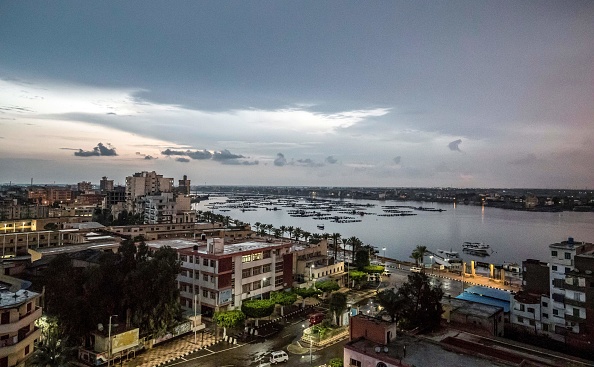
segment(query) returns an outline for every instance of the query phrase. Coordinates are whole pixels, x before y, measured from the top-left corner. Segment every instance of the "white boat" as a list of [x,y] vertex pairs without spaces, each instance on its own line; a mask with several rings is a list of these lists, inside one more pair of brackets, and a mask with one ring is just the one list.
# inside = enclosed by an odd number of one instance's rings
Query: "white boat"
[[435,253],[433,253],[433,259],[436,263],[441,265],[448,269],[453,270],[460,270],[462,266],[462,260],[458,252],[450,250],[450,251],[445,250],[437,249]]
[[321,230],[324,230],[324,225],[317,225],[317,228]]
[[473,250],[478,251],[482,250],[487,251],[490,247],[490,245],[479,242],[464,242],[462,246],[464,250]]

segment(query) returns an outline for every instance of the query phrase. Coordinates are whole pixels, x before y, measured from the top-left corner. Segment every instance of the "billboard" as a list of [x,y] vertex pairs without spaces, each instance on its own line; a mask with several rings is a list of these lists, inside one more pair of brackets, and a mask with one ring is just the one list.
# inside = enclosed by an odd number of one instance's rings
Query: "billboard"
[[139,341],[139,329],[137,328],[112,336],[112,354],[116,353],[120,351],[128,349],[138,345]]

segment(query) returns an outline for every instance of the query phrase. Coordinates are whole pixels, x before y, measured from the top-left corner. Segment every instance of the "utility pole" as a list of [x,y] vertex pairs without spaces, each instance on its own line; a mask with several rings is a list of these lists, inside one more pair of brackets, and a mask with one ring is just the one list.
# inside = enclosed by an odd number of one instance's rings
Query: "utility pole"
[[111,315],[109,316],[108,335],[108,362],[107,367],[111,366],[110,365],[111,360],[112,356],[112,348],[111,331],[112,321],[112,317],[116,317],[119,315]]

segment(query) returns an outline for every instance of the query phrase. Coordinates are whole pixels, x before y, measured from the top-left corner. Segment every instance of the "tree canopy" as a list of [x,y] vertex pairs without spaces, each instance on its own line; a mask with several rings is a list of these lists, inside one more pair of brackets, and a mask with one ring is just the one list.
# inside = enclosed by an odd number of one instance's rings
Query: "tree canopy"
[[97,265],[84,268],[74,268],[69,255],[59,255],[49,265],[43,274],[44,284],[46,288],[46,311],[48,315],[56,317],[62,332],[75,338],[83,337],[100,323],[107,324],[110,315],[119,315],[121,323],[125,321],[129,315],[132,326],[139,327],[142,334],[162,335],[181,320],[181,309],[176,279],[180,271],[180,265],[175,251],[168,247],[163,247],[150,254],[145,244],[141,241],[137,248],[133,240],[126,240],[121,245],[118,253],[105,253],[101,254]]
[[369,253],[368,249],[359,249],[357,252],[356,250],[354,264],[357,269],[358,270],[362,271],[365,267],[370,265],[370,262]]
[[425,246],[417,245],[416,247],[411,254],[411,258],[415,260],[416,265],[419,266],[423,261],[424,257],[427,252],[427,247]]
[[378,293],[376,297],[378,304],[383,307],[384,312],[390,316],[392,322],[397,322],[400,318],[402,314],[402,310],[406,301],[401,295],[397,293],[392,289],[387,289]]
[[292,292],[286,292],[282,291],[280,292],[272,292],[270,295],[270,300],[275,303],[273,304],[278,304],[282,306],[288,306],[294,304],[297,300],[297,294],[296,294]]
[[266,317],[271,315],[274,311],[275,301],[268,299],[252,299],[243,301],[241,306],[241,310],[247,317],[252,318],[261,318]]
[[402,318],[404,323],[404,327],[411,329],[418,327],[422,329],[434,329],[439,326],[443,309],[440,302],[444,293],[440,284],[437,286],[432,286],[427,275],[423,273],[413,273],[408,276],[408,281],[403,284],[397,292],[397,296],[405,300],[402,309]]
[[315,283],[315,287],[323,292],[331,292],[340,289],[340,287],[336,281],[332,280],[322,280],[324,281],[319,281]]
[[240,310],[230,310],[228,311],[223,311],[215,312],[213,320],[218,325],[225,328],[233,328],[242,326],[247,316]]
[[384,266],[378,265],[370,265],[363,268],[363,271],[370,274],[380,274],[384,272],[385,268]]
[[329,309],[334,315],[336,320],[336,324],[339,325],[340,323],[340,316],[345,309],[346,311],[347,305],[347,296],[345,293],[335,292],[331,294],[328,305],[329,305]]

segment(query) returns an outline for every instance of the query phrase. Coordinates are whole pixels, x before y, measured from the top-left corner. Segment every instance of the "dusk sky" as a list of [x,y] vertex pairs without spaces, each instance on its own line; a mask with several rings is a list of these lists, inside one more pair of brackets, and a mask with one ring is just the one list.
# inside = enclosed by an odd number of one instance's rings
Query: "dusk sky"
[[594,1],[78,1],[0,1],[0,183],[75,183],[83,180],[97,183],[102,175],[124,184],[125,176],[148,169],[178,179],[186,173],[194,185],[248,185],[517,187],[581,189],[594,187]]

